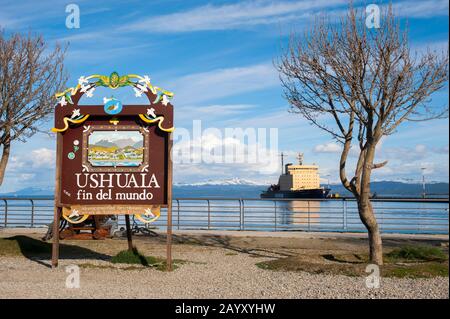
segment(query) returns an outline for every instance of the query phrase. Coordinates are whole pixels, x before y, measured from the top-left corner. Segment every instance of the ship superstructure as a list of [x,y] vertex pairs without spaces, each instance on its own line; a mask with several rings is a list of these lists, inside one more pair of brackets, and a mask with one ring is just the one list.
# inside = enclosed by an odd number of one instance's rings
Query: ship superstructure
[[327,197],[329,190],[320,186],[319,166],[315,164],[307,165],[303,163],[304,155],[300,152],[297,157],[299,163],[295,165],[291,163],[284,165],[283,160],[284,156],[283,152],[281,155],[283,171],[279,178],[278,184],[272,185],[266,191],[261,194],[261,198],[322,198]]

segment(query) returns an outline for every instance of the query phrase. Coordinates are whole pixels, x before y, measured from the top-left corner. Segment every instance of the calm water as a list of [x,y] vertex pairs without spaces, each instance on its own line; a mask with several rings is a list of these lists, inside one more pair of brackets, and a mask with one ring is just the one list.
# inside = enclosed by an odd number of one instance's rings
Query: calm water
[[[338,231],[360,232],[366,231],[359,218],[355,201],[297,201],[245,200],[241,201],[237,199],[229,200],[213,199],[209,200],[185,200],[181,199],[173,202],[173,224],[175,229],[204,229],[257,230],[280,231],[286,230],[295,231]],[[448,234],[448,215],[449,207],[448,203],[416,202],[374,202],[373,204],[381,230],[387,233],[423,233]],[[8,200],[7,227],[37,227],[47,225],[53,218],[53,200],[34,200],[34,214],[32,219],[32,209],[30,200]],[[5,225],[5,203],[0,201],[0,227]],[[159,228],[164,228],[166,220],[166,213],[164,210],[161,217],[152,226]],[[118,219],[123,223],[123,218]]]

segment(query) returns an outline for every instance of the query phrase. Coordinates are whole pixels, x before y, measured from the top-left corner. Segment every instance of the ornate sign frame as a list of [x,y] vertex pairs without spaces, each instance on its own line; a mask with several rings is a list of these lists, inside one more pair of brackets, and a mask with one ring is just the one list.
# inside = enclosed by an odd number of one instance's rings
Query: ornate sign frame
[[[57,94],[58,103],[55,108],[55,124],[52,131],[57,134],[57,149],[55,191],[55,207],[53,231],[52,267],[57,267],[59,252],[59,225],[62,217],[71,224],[83,223],[89,216],[100,215],[125,215],[129,248],[132,249],[131,229],[129,223],[129,215],[133,214],[144,223],[154,222],[160,215],[160,208],[167,208],[167,260],[168,270],[172,268],[171,247],[172,223],[172,159],[173,106],[169,103],[174,94],[152,85],[148,76],[141,76],[133,74],[120,76],[116,71],[107,76],[95,74],[87,77],[80,77],[77,85]],[[136,97],[147,97],[149,103],[141,105],[122,105],[121,100],[103,97],[104,105],[78,105],[82,96],[92,97],[96,87],[104,87],[114,90],[121,87],[132,87]],[[107,138],[91,143],[90,138],[94,131],[98,136]],[[137,137],[137,142],[129,136]],[[116,139],[108,139],[114,135]]]

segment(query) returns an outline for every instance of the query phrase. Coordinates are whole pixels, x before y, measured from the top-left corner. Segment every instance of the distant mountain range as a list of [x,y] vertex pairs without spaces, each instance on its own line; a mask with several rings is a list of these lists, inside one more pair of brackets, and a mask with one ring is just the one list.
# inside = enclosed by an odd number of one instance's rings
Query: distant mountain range
[[215,180],[210,180],[202,182],[190,183],[174,183],[174,186],[215,186],[234,185],[256,185],[260,186],[264,184],[253,181],[245,179],[235,178],[231,178],[233,179]]
[[[194,183],[176,183],[173,187],[173,193],[174,197],[219,197],[252,198],[259,198],[259,194],[270,185],[260,185],[260,183],[243,179],[235,178],[234,179],[210,181]],[[377,181],[371,183],[371,191],[379,196],[420,197],[422,194],[422,184],[407,183],[392,181]],[[20,197],[31,196],[51,196],[55,193],[53,187],[28,187],[14,192],[0,194],[0,196],[16,196]],[[429,196],[444,195],[449,195],[449,183],[435,182],[426,184],[426,192]],[[337,184],[331,184],[330,186],[332,193],[338,193],[342,196],[350,196],[349,192],[341,185]]]
[[112,147],[123,148],[131,146],[131,147],[136,148],[141,148],[142,146],[142,141],[134,142],[134,140],[130,138],[126,138],[128,139],[119,139],[114,142],[109,141],[105,139],[103,139],[94,144],[93,145],[93,146],[110,148]]
[[102,140],[98,141],[98,142],[94,144],[90,144],[89,146],[97,146],[110,148],[108,147],[117,147],[117,145],[116,144],[111,142],[107,140]]
[[54,187],[27,187],[14,192],[8,193],[0,193],[0,196],[53,196],[54,194]]
[[[421,196],[423,192],[423,185],[418,183],[409,183],[393,181],[376,181],[371,183],[371,190],[372,194],[376,194],[380,196]],[[429,196],[436,195],[449,195],[449,183],[437,182],[431,182],[426,184],[426,192]],[[350,196],[350,193],[340,184],[336,184],[334,185],[330,185],[331,191],[334,193],[338,193],[344,196]]]

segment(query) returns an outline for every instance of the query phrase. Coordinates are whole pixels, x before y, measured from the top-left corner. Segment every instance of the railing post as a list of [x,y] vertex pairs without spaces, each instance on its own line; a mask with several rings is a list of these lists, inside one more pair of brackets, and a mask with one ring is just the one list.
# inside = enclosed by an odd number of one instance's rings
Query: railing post
[[422,215],[423,217],[422,212],[422,211],[420,208],[419,213],[418,224],[418,228],[417,230],[419,234],[421,230]]
[[347,231],[347,202],[345,198],[344,198],[342,202],[343,202],[343,230],[344,232]]
[[30,199],[31,205],[31,226],[33,229],[34,225],[34,214],[35,210],[34,203],[33,199]]
[[274,202],[274,230],[277,231],[277,203],[275,199]]
[[210,217],[211,219],[210,212],[211,214],[210,209],[210,201],[208,198],[207,202],[208,208],[208,231],[210,228]]
[[177,203],[177,228],[179,231],[180,227],[180,203],[179,199],[176,199]]
[[242,200],[242,230],[245,230],[245,203],[243,199]]
[[307,204],[308,210],[308,231],[312,230],[311,229],[310,216],[310,201],[307,201],[308,205]]
[[6,199],[3,200],[5,204],[5,208],[4,213],[5,211],[4,220],[4,225],[5,229],[7,227],[8,215],[8,203]]
[[243,200],[239,199],[239,229],[241,232],[242,228],[242,201]]

